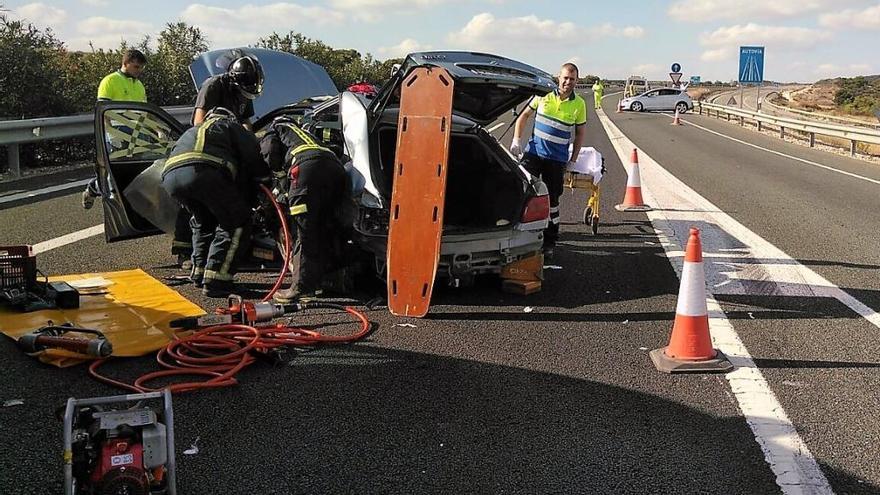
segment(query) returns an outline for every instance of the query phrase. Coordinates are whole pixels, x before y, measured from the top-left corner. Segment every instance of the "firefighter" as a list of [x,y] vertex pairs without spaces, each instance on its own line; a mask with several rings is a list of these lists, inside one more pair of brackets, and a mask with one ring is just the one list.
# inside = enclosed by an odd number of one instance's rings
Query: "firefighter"
[[295,238],[292,261],[292,282],[289,289],[279,291],[273,296],[276,302],[286,304],[296,300],[307,299],[318,295],[326,275],[336,269],[342,259],[343,241],[346,228],[342,212],[350,191],[349,180],[342,163],[333,151],[290,119],[282,117],[273,121],[260,141],[262,155],[273,171],[286,170],[289,181],[288,203],[290,215],[295,226]]
[[238,52],[231,55],[237,57],[232,60],[225,73],[207,79],[201,86],[197,95],[192,118],[192,125],[198,125],[203,121],[210,110],[216,107],[222,107],[232,111],[236,118],[249,130],[253,130],[249,119],[254,116],[253,100],[257,98],[262,92],[264,80],[264,74],[261,64],[255,56]]
[[233,112],[223,107],[217,107],[208,112],[203,123],[189,129],[178,139],[165,163],[162,178],[164,189],[192,214],[191,222],[193,250],[191,280],[207,297],[224,297],[233,291],[238,259],[245,253],[251,230],[251,207],[249,201],[255,179],[266,177],[269,172],[261,156],[258,139],[238,122]]

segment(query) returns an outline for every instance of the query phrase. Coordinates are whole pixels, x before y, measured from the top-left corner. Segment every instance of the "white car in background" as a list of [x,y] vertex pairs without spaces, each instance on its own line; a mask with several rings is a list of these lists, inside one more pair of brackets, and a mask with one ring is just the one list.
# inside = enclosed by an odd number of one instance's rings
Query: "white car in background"
[[671,111],[678,110],[680,114],[693,109],[694,105],[686,90],[671,88],[657,88],[645,92],[636,96],[624,98],[621,103],[623,110],[629,110],[637,112],[648,111]]

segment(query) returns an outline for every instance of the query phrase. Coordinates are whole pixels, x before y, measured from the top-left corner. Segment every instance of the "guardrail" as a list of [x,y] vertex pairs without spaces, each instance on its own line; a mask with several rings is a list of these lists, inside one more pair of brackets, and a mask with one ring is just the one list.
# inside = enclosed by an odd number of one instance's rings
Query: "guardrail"
[[771,115],[717,104],[701,102],[695,102],[695,108],[701,116],[704,111],[710,116],[714,112],[719,119],[724,114],[728,121],[733,117],[738,117],[742,126],[746,119],[755,121],[759,132],[764,124],[778,127],[780,131],[780,138],[784,138],[786,129],[809,133],[810,148],[815,146],[815,136],[818,135],[850,140],[850,155],[855,157],[858,142],[880,145],[880,131],[864,128],[801,120]]
[[[8,166],[14,177],[20,177],[20,159],[19,146],[23,144],[55,139],[63,139],[94,134],[94,113],[69,116],[9,121],[0,121],[0,146],[6,146],[8,150]],[[163,109],[182,123],[189,123],[193,107],[180,106],[164,107]]]

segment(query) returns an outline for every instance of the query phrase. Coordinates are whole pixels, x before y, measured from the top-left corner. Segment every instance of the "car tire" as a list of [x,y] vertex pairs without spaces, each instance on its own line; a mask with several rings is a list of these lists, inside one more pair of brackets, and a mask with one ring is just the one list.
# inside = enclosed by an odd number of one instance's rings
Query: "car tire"
[[688,111],[688,107],[687,103],[684,102],[680,102],[676,104],[675,109],[676,110],[681,114],[683,114],[687,112]]
[[645,109],[642,103],[637,101],[638,102],[633,102],[631,105],[631,110],[635,112],[641,112]]

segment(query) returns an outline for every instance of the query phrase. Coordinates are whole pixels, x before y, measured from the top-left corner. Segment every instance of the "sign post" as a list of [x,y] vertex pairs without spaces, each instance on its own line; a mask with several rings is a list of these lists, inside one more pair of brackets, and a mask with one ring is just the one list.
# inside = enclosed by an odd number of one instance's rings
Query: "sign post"
[[678,88],[680,87],[680,80],[682,76],[680,64],[674,62],[671,66],[671,71],[669,75],[673,83],[673,87]]
[[764,46],[740,46],[739,71],[739,81],[741,89],[740,108],[742,105],[743,85],[748,84],[758,84],[758,95],[756,98],[756,108],[760,109],[759,102],[760,86],[763,82],[764,56]]

